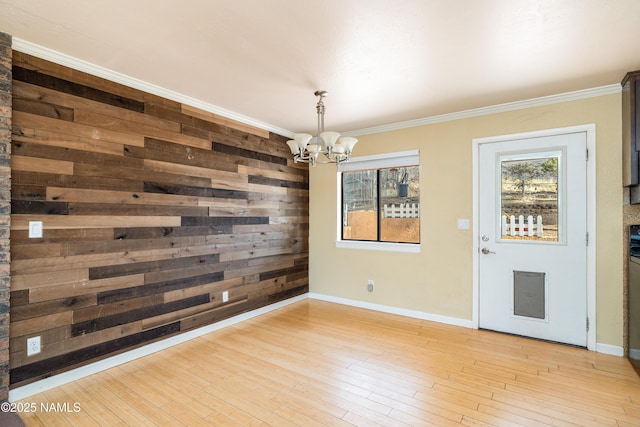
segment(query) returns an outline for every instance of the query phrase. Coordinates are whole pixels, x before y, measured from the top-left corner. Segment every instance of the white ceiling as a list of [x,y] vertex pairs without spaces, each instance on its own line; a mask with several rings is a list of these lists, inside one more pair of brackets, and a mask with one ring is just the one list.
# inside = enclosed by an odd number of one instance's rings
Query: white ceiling
[[0,30],[12,36],[184,95],[274,127],[292,132],[313,131],[316,121],[314,90],[326,89],[326,127],[331,130],[348,131],[618,83],[627,71],[640,69],[640,0],[203,0],[0,0]]

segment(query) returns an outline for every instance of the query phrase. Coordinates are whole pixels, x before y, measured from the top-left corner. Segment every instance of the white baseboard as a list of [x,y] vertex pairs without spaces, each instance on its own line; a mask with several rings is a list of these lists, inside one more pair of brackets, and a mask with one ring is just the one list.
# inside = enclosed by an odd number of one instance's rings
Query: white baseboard
[[624,348],[621,346],[609,345],[611,344],[596,343],[596,352],[612,355],[621,357],[624,356]]
[[45,391],[77,380],[139,358],[171,347],[190,340],[275,310],[307,298],[307,294],[304,294],[245,313],[193,330],[152,343],[103,360],[86,365],[60,374],[19,387],[9,391],[9,401],[14,402]]
[[[74,369],[9,391],[9,401],[14,402],[105,370],[154,353],[207,334],[275,310],[308,298],[320,300],[377,311],[462,327],[473,328],[472,320],[462,319],[372,303],[315,293],[308,293],[226,319],[216,323],[171,337],[109,358]],[[623,347],[599,343],[595,346],[597,352],[618,356],[624,356]]]
[[462,319],[434,314],[413,310],[384,305],[337,297],[315,293],[308,293],[309,298],[342,304],[386,313],[393,314],[441,323],[469,328],[473,326],[471,320]]
[[[457,326],[469,328],[473,328],[473,324],[471,320],[456,318],[434,314],[388,306],[337,297],[315,293],[308,293],[309,298],[362,308],[378,311],[386,313],[394,314]],[[596,343],[596,352],[617,356],[624,356],[624,351],[623,347],[600,343]],[[637,358],[640,358],[640,350]]]

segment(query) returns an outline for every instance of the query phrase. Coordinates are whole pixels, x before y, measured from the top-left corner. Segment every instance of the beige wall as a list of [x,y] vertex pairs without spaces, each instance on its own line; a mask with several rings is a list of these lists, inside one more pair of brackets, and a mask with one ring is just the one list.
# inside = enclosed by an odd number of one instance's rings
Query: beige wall
[[[621,100],[619,94],[615,94],[539,107],[477,117],[376,134],[361,136],[355,152],[358,156],[413,149],[420,149],[421,175],[421,233],[422,249],[420,254],[397,253],[336,248],[337,210],[337,176],[335,167],[326,165],[313,168],[310,173],[310,292],[467,320],[472,320],[472,248],[473,230],[457,230],[457,218],[472,218],[472,139],[477,138],[596,123],[597,211],[597,343],[623,346],[623,256],[621,154]],[[375,292],[367,292],[367,279],[375,280]]]

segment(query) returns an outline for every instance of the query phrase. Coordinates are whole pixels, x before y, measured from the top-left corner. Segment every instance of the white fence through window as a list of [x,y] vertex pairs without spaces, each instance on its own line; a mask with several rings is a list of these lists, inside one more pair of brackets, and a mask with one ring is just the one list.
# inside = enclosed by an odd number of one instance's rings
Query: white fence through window
[[383,207],[383,218],[419,218],[419,204],[414,203],[410,204],[408,203],[404,204],[402,203],[397,206],[394,204],[389,205],[385,204]]
[[517,218],[514,214],[510,216],[502,215],[502,235],[518,236],[541,237],[543,236],[543,227],[542,216],[538,215],[535,222],[533,216],[529,215],[525,221],[524,215],[519,215]]

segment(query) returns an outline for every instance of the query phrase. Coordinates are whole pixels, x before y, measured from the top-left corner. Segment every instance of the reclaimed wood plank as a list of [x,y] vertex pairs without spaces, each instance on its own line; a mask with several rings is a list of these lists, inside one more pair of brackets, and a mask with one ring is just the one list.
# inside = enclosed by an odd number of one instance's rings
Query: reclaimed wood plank
[[12,79],[52,89],[61,92],[71,94],[111,105],[115,107],[130,109],[134,111],[143,111],[143,103],[133,99],[129,99],[92,87],[30,69],[21,67],[15,64],[12,68]]
[[225,290],[235,288],[243,285],[244,280],[241,278],[209,282],[195,286],[165,291],[162,295],[165,302],[169,302],[181,299],[206,293],[211,295],[218,294]]
[[267,154],[244,148],[220,143],[214,141],[212,144],[212,148],[214,152],[227,154],[231,156],[241,157],[245,158],[258,160],[263,162],[272,163],[280,165],[286,165],[287,159],[286,157]]
[[147,137],[145,140],[145,145],[144,149],[135,146],[125,147],[125,152],[128,157],[167,162],[168,162],[231,172],[237,172],[237,166],[234,162],[230,162],[213,152],[208,148],[182,145],[171,141]]
[[299,171],[281,170],[282,168],[278,170],[269,170],[262,168],[257,168],[245,165],[238,165],[238,173],[248,175],[258,176],[300,182],[307,182],[308,177],[299,173]]
[[61,245],[58,243],[43,243],[41,242],[29,244],[17,244],[12,242],[11,253],[12,260],[29,259],[34,257],[39,258],[59,257],[61,254]]
[[17,321],[24,320],[45,315],[69,311],[73,311],[73,321],[75,321],[78,310],[82,309],[86,307],[95,306],[97,299],[95,294],[93,295],[83,295],[46,301],[27,305],[12,307],[11,312],[12,320]]
[[144,285],[144,274],[132,275],[79,282],[75,282],[59,285],[29,289],[27,290],[29,303],[37,303],[45,301],[49,301],[61,298],[71,298],[84,295],[93,295],[97,296],[100,292],[114,291],[114,290]]
[[[100,292],[97,295],[97,300],[100,305],[109,304],[145,297],[161,295],[175,291],[183,291],[189,289],[195,289],[201,286],[223,281],[224,277],[223,271],[202,271],[197,275],[193,275],[194,271],[189,270],[176,279],[166,279],[159,282],[153,282],[153,278],[146,278],[145,283],[140,285],[113,290],[113,289]],[[163,302],[171,302],[176,299],[163,299]]]
[[163,303],[164,301],[161,295],[152,295],[139,298],[134,298],[111,304],[97,304],[97,295],[94,294],[91,296],[95,298],[95,302],[92,306],[80,307],[73,311],[73,323],[75,324],[85,322],[89,322],[94,319],[107,316],[113,316],[118,314],[128,312],[143,307],[155,306]]
[[85,138],[77,136],[60,134],[58,133],[24,127],[20,127],[19,134],[15,131],[12,136],[13,141],[38,143],[47,145],[105,154],[124,156],[124,144],[114,143],[107,141]]
[[168,270],[163,273],[159,271],[150,272],[145,274],[145,284],[146,288],[141,291],[145,293],[158,291],[161,292],[184,288],[205,283],[211,283],[217,281],[225,280],[225,272],[233,266],[229,263],[224,263],[216,262],[214,263],[207,263],[186,265],[179,269]]
[[257,135],[265,138],[269,138],[269,132],[265,130],[238,122],[224,117],[186,104],[182,104],[181,111],[185,114],[202,119],[202,120],[209,121],[219,124],[225,127],[237,129],[243,132]]
[[34,242],[43,243],[58,243],[71,241],[79,243],[85,241],[93,241],[110,240],[114,238],[114,233],[113,229],[104,228],[106,229],[80,229],[58,230],[48,230],[46,238],[38,239],[28,238],[28,230],[13,230],[11,233],[12,246],[17,245],[30,244]]
[[179,126],[174,130],[159,129],[155,126],[133,122],[103,115],[85,110],[76,110],[74,120],[74,122],[85,126],[102,129],[113,132],[153,137],[162,138],[180,145],[201,148],[208,148],[210,144],[209,140],[193,137],[179,133]]
[[54,90],[44,86],[40,86],[19,81],[14,81],[13,92],[13,100],[27,101],[33,104],[40,103],[44,105],[54,105],[73,111],[77,110],[90,111],[99,114],[124,120],[152,126],[159,129],[168,130],[174,132],[180,132],[181,126],[179,121],[155,116],[148,114],[146,105],[139,110],[134,110],[127,108],[115,108],[109,103],[102,102],[86,97],[79,96],[75,94]]
[[[20,201],[31,200],[44,201],[46,197],[46,186],[42,185],[26,185],[12,182],[12,186],[11,190],[12,201]],[[16,178],[17,172],[14,171],[12,174],[12,181]]]
[[92,179],[108,179],[125,180],[130,179],[135,176],[138,180],[137,183],[142,187],[144,182],[155,182],[180,185],[187,185],[208,187],[210,183],[208,179],[185,175],[164,173],[146,170],[140,170],[116,166],[109,166],[93,164],[79,163],[74,164],[74,172],[76,177],[86,177]]
[[41,158],[28,157],[17,155],[12,155],[12,170],[19,171],[31,172],[64,174],[67,175],[73,175],[73,162]]
[[[12,185],[15,184],[18,190],[21,186],[26,186],[41,187],[37,190],[46,189],[47,186],[57,187],[74,188],[97,189],[121,191],[143,191],[143,183],[136,180],[124,178],[116,178],[104,176],[85,176],[77,174],[83,165],[79,164],[74,164],[74,176],[45,173],[24,172],[12,170]],[[45,190],[42,194],[46,194]],[[46,199],[43,196],[42,200]]]
[[71,323],[71,333],[73,337],[89,334],[98,331],[122,325],[129,323],[141,321],[147,318],[152,318],[159,315],[175,312],[188,308],[209,303],[210,299],[208,294],[191,297],[166,303],[161,303],[151,306],[143,306],[127,311],[117,313],[110,315],[105,315],[85,321]]
[[14,97],[12,100],[12,107],[14,111],[20,111],[61,120],[72,121],[74,120],[74,109],[66,108],[60,105],[27,100]]
[[204,256],[219,253],[216,251],[212,251],[210,244],[205,243],[201,246],[194,246],[186,248],[180,247],[157,248],[115,252],[103,253],[62,256],[58,258],[42,258],[35,260],[17,260],[16,265],[11,271],[16,274],[26,274],[39,273],[96,267],[111,265],[111,266],[125,264],[175,258],[187,255],[192,256],[202,255]]
[[18,197],[11,202],[11,212],[17,214],[31,214],[35,215],[39,214],[44,215],[68,215],[70,212],[70,204],[65,202],[50,202],[42,200],[21,200]]
[[12,277],[12,290],[18,290],[54,286],[62,284],[79,283],[85,282],[89,280],[89,273],[87,269],[71,269],[69,270],[62,270],[53,272],[26,274],[17,274]]
[[219,254],[211,254],[209,255],[185,256],[183,257],[131,263],[90,268],[88,274],[89,279],[93,280],[126,275],[148,273],[158,271],[178,269],[195,264],[200,264],[217,263],[219,259]]
[[84,109],[115,112],[124,112],[131,111],[127,109],[115,108],[110,104],[97,101],[87,98],[55,90],[44,86],[27,83],[22,81],[13,80],[13,99],[48,104],[59,105],[71,110]]
[[12,124],[14,128],[13,132],[19,133],[22,126],[28,129],[37,128],[49,132],[65,135],[79,136],[85,138],[105,141],[113,143],[126,144],[132,146],[144,146],[144,137],[138,134],[132,135],[128,133],[116,131],[96,126],[87,125],[75,122],[69,122],[61,120],[49,118],[23,112],[15,111],[12,116]]
[[166,215],[177,216],[207,216],[209,211],[205,208],[194,206],[181,206],[141,204],[125,204],[121,205],[101,203],[78,203],[70,202],[68,205],[70,215],[115,215],[138,216],[162,216]]
[[220,297],[215,298],[209,294],[206,294],[209,296],[210,302],[203,304],[157,315],[158,316],[149,317],[143,320],[143,330],[160,326],[167,323],[171,323],[183,319],[183,318],[207,311],[223,305],[222,301]]
[[30,290],[26,289],[25,290],[17,291],[15,290],[10,292],[10,299],[11,305],[12,307],[16,307],[24,305],[29,303],[29,291]]
[[[105,253],[114,253],[116,252],[124,254],[135,252],[141,253],[159,249],[174,249],[183,248],[192,250],[200,246],[204,246],[208,244],[205,236],[201,235],[197,235],[181,237],[176,237],[158,236],[154,238],[128,238],[117,231],[114,239],[97,242],[92,241],[74,242],[66,242],[61,244],[63,256],[89,255]],[[127,233],[126,229],[123,233]]]
[[166,161],[161,161],[144,159],[144,169],[149,171],[160,172],[168,174],[173,174],[188,175],[193,177],[208,178],[213,182],[219,182],[228,185],[229,182],[248,183],[248,176],[224,170],[213,169],[210,165],[206,167],[200,167],[189,165],[173,163]]
[[43,233],[47,234],[47,229],[76,229],[83,228],[87,229],[96,228],[135,227],[149,226],[164,227],[180,226],[181,222],[181,218],[177,216],[162,217],[146,216],[137,217],[129,216],[83,216],[79,215],[69,216],[33,215],[14,215],[12,218],[11,230],[28,230],[28,225],[29,221],[43,221]]
[[185,195],[154,194],[147,191],[139,192],[127,192],[104,190],[51,187],[47,187],[47,201],[80,202],[84,202],[88,200],[99,200],[99,203],[120,205],[125,204],[130,204],[180,206],[198,206],[198,198]]
[[[289,147],[285,142],[291,138],[281,138],[277,135],[270,133],[268,138],[263,138],[258,136],[232,129],[228,128],[222,130],[214,129],[209,133],[209,138],[215,144],[222,144],[239,148],[248,149],[257,153],[275,156],[285,160],[291,157]],[[277,163],[284,165],[285,163],[278,159]]]
[[41,331],[71,324],[72,318],[72,311],[66,311],[64,312],[58,313],[17,321],[11,323],[10,334],[11,337],[22,336],[30,334],[34,334]]
[[231,233],[231,224],[226,225],[195,227],[137,227],[119,228],[115,229],[115,239],[147,239],[161,237],[169,237],[174,238],[200,236],[204,238],[206,242],[209,242],[208,236],[226,235]]

